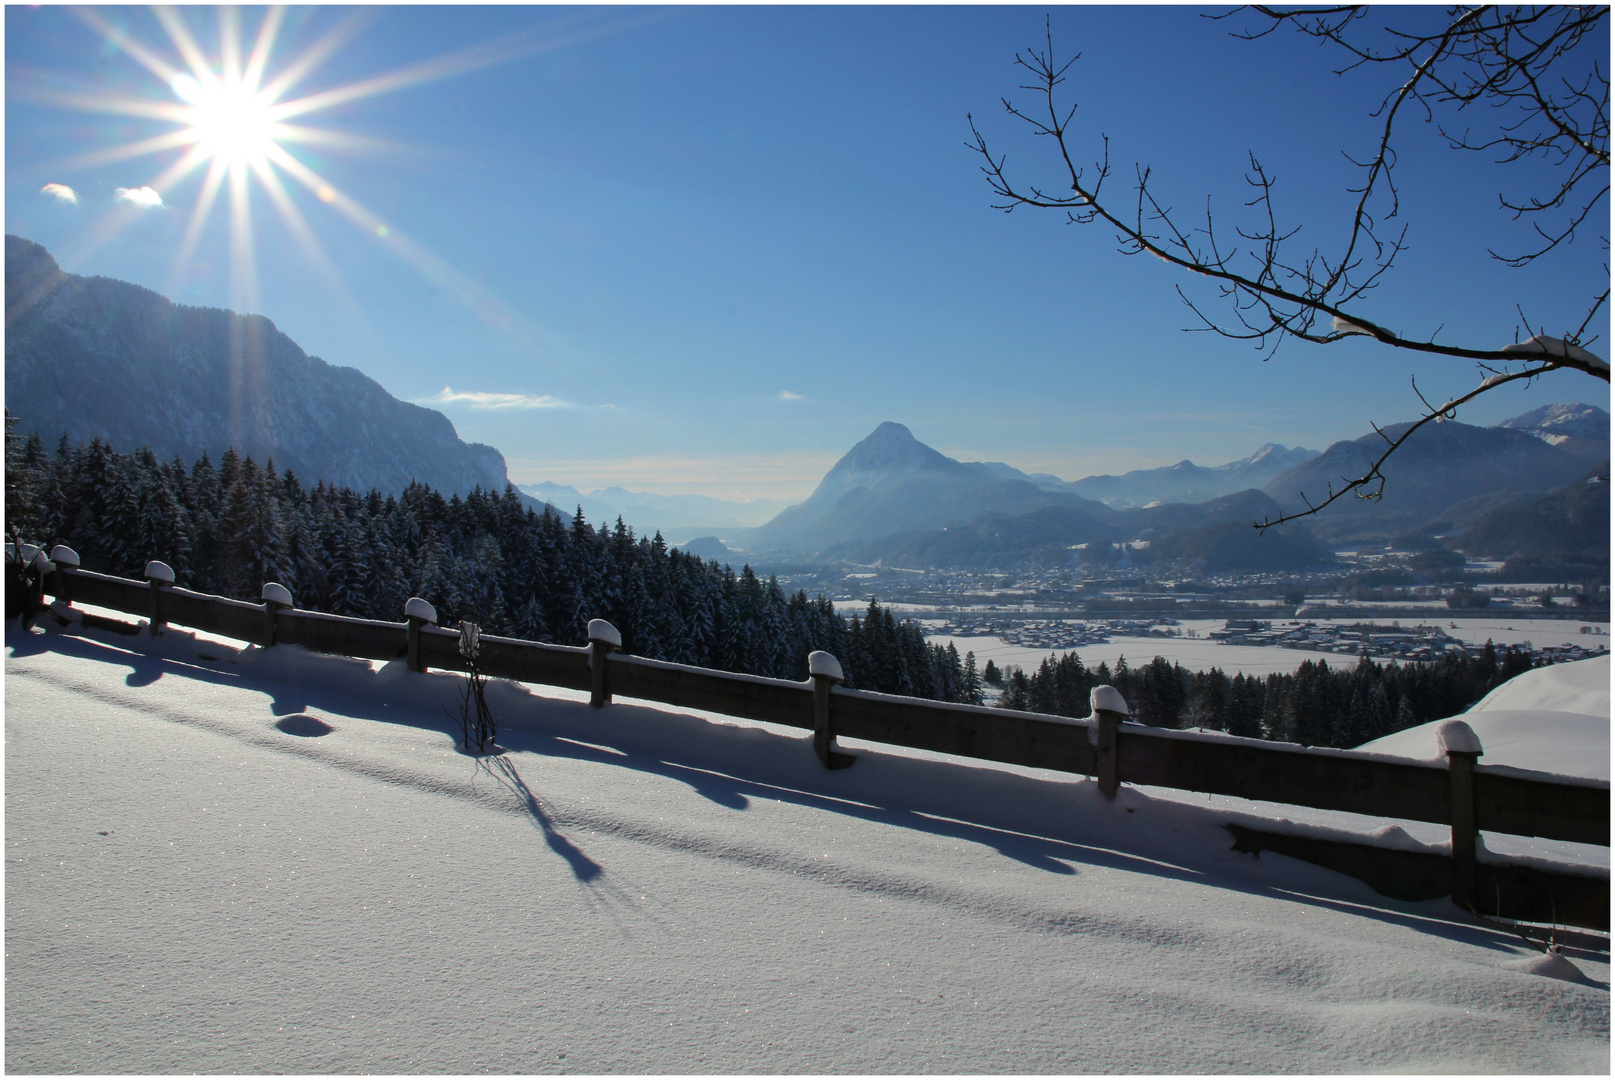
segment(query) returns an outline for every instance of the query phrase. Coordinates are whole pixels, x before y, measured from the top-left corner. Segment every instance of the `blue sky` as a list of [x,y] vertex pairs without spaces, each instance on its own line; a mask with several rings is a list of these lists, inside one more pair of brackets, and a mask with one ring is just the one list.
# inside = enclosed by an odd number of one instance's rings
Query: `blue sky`
[[[6,230],[46,245],[69,271],[129,279],[187,303],[264,313],[310,353],[366,372],[396,396],[443,409],[464,437],[501,448],[515,480],[743,497],[804,497],[836,457],[886,419],[949,454],[1067,476],[1245,456],[1265,441],[1320,447],[1416,414],[1410,376],[1432,399],[1469,389],[1477,375],[1468,362],[1410,357],[1358,340],[1324,347],[1287,343],[1270,362],[1247,345],[1197,333],[1173,286],[1205,290],[1154,259],[1120,256],[1111,234],[1023,211],[999,213],[969,149],[967,113],[1026,176],[1051,175],[1048,148],[1022,136],[998,99],[1029,100],[1014,54],[1042,40],[1044,8],[436,8],[288,10],[264,71],[270,81],[335,30],[347,36],[279,100],[288,101],[406,71],[389,89],[291,119],[347,141],[281,144],[332,196],[282,180],[322,257],[300,244],[256,179],[246,184],[251,227],[232,229],[227,195],[197,219],[207,168],[165,180],[185,146],[109,162],[86,157],[178,129],[173,121],[85,108],[116,99],[182,105],[175,89],[138,60],[141,49],[178,69],[182,53],[152,11],[7,7]],[[1190,8],[1053,8],[1056,51],[1081,51],[1068,85],[1080,105],[1075,142],[1093,156],[1107,133],[1119,188],[1140,161],[1176,208],[1212,206],[1230,227],[1238,219],[1249,150],[1278,178],[1278,204],[1321,245],[1338,236],[1353,172],[1341,151],[1368,152],[1386,72],[1332,74],[1332,55],[1290,33],[1246,43]],[[1449,149],[1422,123],[1400,138],[1399,185],[1412,248],[1360,314],[1408,334],[1488,348],[1514,340],[1518,306],[1551,332],[1575,326],[1608,279],[1602,228],[1526,270],[1507,269],[1485,252],[1528,239],[1497,207],[1498,192],[1528,189],[1532,175]],[[1461,413],[1467,423],[1493,423],[1554,400],[1610,405],[1607,384],[1564,372],[1526,389],[1506,388]],[[181,13],[207,63],[219,70],[221,29],[211,8]],[[241,9],[242,54],[250,53],[265,13]],[[1608,356],[1606,313],[1593,352]],[[153,185],[162,205],[129,201]]]

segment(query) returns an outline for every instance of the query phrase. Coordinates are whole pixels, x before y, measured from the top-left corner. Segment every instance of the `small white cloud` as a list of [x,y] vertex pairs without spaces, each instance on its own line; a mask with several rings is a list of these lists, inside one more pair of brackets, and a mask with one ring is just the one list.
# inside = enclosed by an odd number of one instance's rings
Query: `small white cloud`
[[79,201],[78,193],[68,185],[57,183],[47,183],[41,189],[41,194],[53,197],[61,201],[77,205]]
[[417,400],[421,404],[446,405],[461,405],[476,409],[539,409],[568,407],[568,403],[547,395],[527,395],[504,393],[454,391],[446,385],[441,392],[428,398]]
[[144,186],[137,188],[116,188],[114,195],[116,200],[128,202],[143,209],[158,207],[164,205],[160,194],[148,186]]
[[778,396],[779,400],[790,401],[798,401],[805,400],[803,395],[798,394],[788,390],[781,390]]

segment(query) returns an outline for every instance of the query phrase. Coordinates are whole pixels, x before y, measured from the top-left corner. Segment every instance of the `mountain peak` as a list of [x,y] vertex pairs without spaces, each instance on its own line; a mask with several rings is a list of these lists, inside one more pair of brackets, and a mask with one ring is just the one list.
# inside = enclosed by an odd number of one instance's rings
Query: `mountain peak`
[[824,482],[841,492],[859,486],[872,486],[894,475],[918,471],[973,472],[966,467],[917,440],[907,426],[887,420],[853,447],[826,475]]
[[1549,444],[1573,453],[1596,460],[1607,456],[1610,433],[1610,414],[1598,407],[1581,403],[1551,403],[1496,425],[1496,427],[1526,432]]

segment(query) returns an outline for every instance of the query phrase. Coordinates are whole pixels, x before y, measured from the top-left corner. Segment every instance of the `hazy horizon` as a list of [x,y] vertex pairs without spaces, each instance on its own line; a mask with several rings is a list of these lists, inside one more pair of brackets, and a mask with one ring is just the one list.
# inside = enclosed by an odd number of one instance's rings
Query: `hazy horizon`
[[[965,115],[1028,177],[1047,176],[1048,148],[1016,130],[998,99],[1028,99],[1014,55],[1043,41],[1044,13],[1027,8],[614,8],[184,9],[7,7],[6,229],[46,246],[68,272],[127,279],[183,303],[263,313],[312,355],[365,372],[396,397],[443,410],[464,439],[498,447],[515,482],[741,498],[804,499],[832,463],[885,419],[945,454],[1074,479],[1191,461],[1208,466],[1244,458],[1266,442],[1318,449],[1418,415],[1411,378],[1431,400],[1463,392],[1479,381],[1472,362],[1398,353],[1358,339],[1325,346],[1288,341],[1270,362],[1246,343],[1200,333],[1174,287],[1211,295],[1159,261],[1120,256],[1111,233],[993,209]],[[1082,7],[1052,12],[1055,51],[1083,53],[1068,75],[1083,153],[1108,151],[1121,187],[1138,161],[1175,206],[1211,206],[1229,229],[1239,220],[1251,151],[1276,178],[1280,212],[1326,247],[1337,234],[1355,172],[1343,156],[1372,148],[1385,72],[1332,73],[1331,57],[1294,33],[1243,42],[1191,9]],[[1398,189],[1410,247],[1360,312],[1404,333],[1489,349],[1511,342],[1522,310],[1534,325],[1573,326],[1608,279],[1595,235],[1517,271],[1489,257],[1531,238],[1496,202],[1539,174],[1447,148],[1432,125],[1414,124],[1399,139]],[[1554,400],[1610,407],[1607,385],[1567,371],[1487,394],[1457,419],[1488,426]],[[274,102],[226,126],[214,85],[259,78]],[[1608,309],[1597,319],[1593,352],[1607,356]],[[1418,8],[1392,10],[1402,20],[1436,17]]]

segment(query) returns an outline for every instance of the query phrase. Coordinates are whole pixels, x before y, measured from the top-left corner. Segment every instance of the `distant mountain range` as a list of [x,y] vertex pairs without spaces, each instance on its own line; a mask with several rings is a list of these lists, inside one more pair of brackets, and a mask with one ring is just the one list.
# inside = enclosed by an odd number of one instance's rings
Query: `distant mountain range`
[[296,473],[306,484],[322,480],[363,490],[400,491],[414,479],[446,493],[466,493],[476,486],[502,493],[507,482],[505,458],[493,447],[461,441],[443,413],[396,399],[363,373],[309,356],[266,317],[175,304],[154,292],[122,281],[64,273],[42,246],[8,234],[6,242],[5,399],[22,435],[37,431],[51,446],[63,432],[76,442],[99,437],[124,452],[148,445],[163,460],[178,455],[189,463],[206,451],[216,461],[228,447]]
[[[1067,483],[1054,476],[1025,474],[1004,463],[959,462],[920,442],[901,423],[885,422],[834,465],[809,498],[737,540],[750,552],[799,555],[914,568],[951,566],[981,568],[1094,562],[1185,562],[1208,572],[1294,569],[1333,561],[1332,544],[1368,538],[1380,543],[1406,532],[1453,534],[1585,477],[1587,459],[1542,436],[1537,429],[1584,439],[1608,414],[1589,406],[1551,407],[1490,429],[1449,422],[1421,430],[1392,460],[1384,496],[1377,502],[1344,498],[1319,517],[1257,534],[1252,523],[1304,508],[1302,493],[1319,502],[1330,484],[1364,473],[1385,442],[1376,434],[1335,444],[1322,453],[1269,444],[1247,459],[1208,469],[1185,461],[1176,466]],[[1587,492],[1570,492],[1552,506],[1571,500],[1582,531],[1551,548],[1573,550],[1577,559],[1596,546],[1596,509],[1586,510]],[[1536,549],[1519,541],[1518,514],[1475,536],[1513,536],[1488,544],[1502,558]],[[1164,501],[1153,496],[1176,491],[1192,495],[1243,480],[1247,488],[1203,500]],[[1077,494],[1083,488],[1108,495],[1110,503]],[[1408,425],[1394,425],[1385,431],[1395,439]]]
[[[1397,451],[1386,466],[1387,481],[1381,498],[1369,502],[1349,495],[1330,506],[1312,521],[1313,532],[1331,542],[1382,538],[1446,518],[1456,522],[1482,512],[1536,497],[1584,475],[1589,461],[1510,423],[1481,428],[1454,421],[1427,425]],[[1363,476],[1386,447],[1385,437],[1373,432],[1354,440],[1334,443],[1323,454],[1272,478],[1262,488],[1289,513],[1324,499],[1332,483],[1337,489],[1345,479]],[[1386,426],[1384,434],[1393,441],[1411,426],[1405,423]]]
[[1066,485],[1066,489],[1085,497],[1102,501],[1113,507],[1143,506],[1156,502],[1199,503],[1252,488],[1258,488],[1282,472],[1318,456],[1318,451],[1299,447],[1289,448],[1269,442],[1249,457],[1218,466],[1201,467],[1186,459],[1175,465],[1145,470],[1135,470],[1119,476],[1107,475],[1090,476]]
[[1259,539],[1249,525],[1256,517],[1279,512],[1277,503],[1260,491],[1249,490],[1195,505],[1177,503],[1119,510],[1060,488],[1070,487],[1052,476],[1041,484],[1001,463],[959,462],[916,440],[906,426],[887,421],[849,451],[826,475],[811,497],[744,537],[748,550],[818,554],[822,557],[909,567],[946,566],[985,568],[1025,564],[1058,565],[1082,561],[1152,562],[1163,556],[1197,558],[1203,550],[1211,554],[1209,569],[1284,569],[1330,561],[1332,553],[1303,529],[1284,528]]
[[546,482],[538,484],[517,485],[522,492],[570,512],[581,506],[586,520],[595,525],[612,523],[620,516],[639,533],[648,535],[660,531],[668,542],[673,544],[706,534],[740,532],[764,523],[791,503],[784,500],[759,499],[734,501],[699,495],[661,495],[610,487],[583,494],[573,487]]

